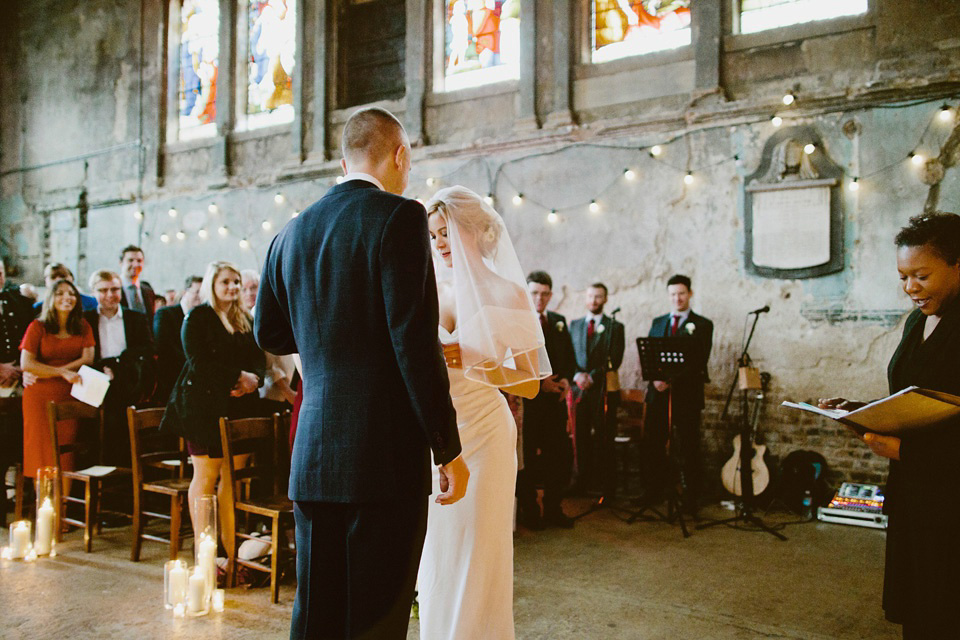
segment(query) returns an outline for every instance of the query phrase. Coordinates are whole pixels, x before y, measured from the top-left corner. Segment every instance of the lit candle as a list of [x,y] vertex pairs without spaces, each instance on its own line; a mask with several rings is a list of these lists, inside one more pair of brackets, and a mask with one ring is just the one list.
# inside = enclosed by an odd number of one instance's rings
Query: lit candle
[[184,563],[178,560],[168,574],[168,600],[169,604],[175,607],[183,603],[186,595],[188,580],[188,574],[187,569]]
[[185,608],[183,603],[176,605],[173,610],[175,618],[183,618],[185,614]]
[[217,568],[216,559],[217,543],[209,536],[203,535],[199,545],[197,557],[197,568],[204,574],[207,581],[207,593],[210,594],[216,587]]
[[0,559],[7,560],[11,560],[11,550],[9,546],[4,546],[0,551]]
[[27,521],[18,521],[11,529],[10,541],[11,557],[15,559],[23,558],[27,552],[30,542],[30,536],[29,525]]
[[192,613],[201,613],[205,608],[206,585],[207,583],[203,570],[197,567],[189,578],[188,593],[188,610]]
[[224,603],[225,593],[223,589],[214,589],[213,594],[212,607],[215,612],[223,612],[224,608]]
[[37,513],[35,546],[36,552],[40,555],[45,555],[50,553],[53,539],[54,521],[55,512],[49,497],[46,497],[43,502]]

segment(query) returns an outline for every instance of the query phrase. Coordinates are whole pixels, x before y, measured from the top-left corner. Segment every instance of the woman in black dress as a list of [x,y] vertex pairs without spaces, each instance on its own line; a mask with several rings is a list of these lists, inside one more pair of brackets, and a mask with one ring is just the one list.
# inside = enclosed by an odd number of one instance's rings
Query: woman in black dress
[[[960,627],[955,612],[960,592],[960,511],[951,500],[960,474],[960,419],[952,419],[927,430],[898,437],[867,433],[863,439],[874,452],[891,460],[884,509],[889,517],[883,602],[887,619],[902,625],[905,640],[960,637]],[[903,289],[916,307],[907,319],[900,343],[888,366],[889,391],[893,393],[911,385],[960,395],[960,216],[949,213],[934,213],[914,217],[896,236],[898,270]],[[821,407],[852,409],[863,405],[840,398],[821,400]]]
[[219,428],[219,417],[237,418],[257,415],[259,397],[256,391],[262,383],[265,373],[265,357],[253,338],[252,319],[240,300],[240,273],[237,267],[227,262],[213,262],[208,267],[201,285],[201,304],[194,308],[185,319],[181,334],[186,360],[167,405],[161,428],[184,437],[192,460],[194,472],[189,489],[189,505],[192,519],[196,523],[195,502],[201,495],[218,493],[222,540],[233,531],[234,514],[222,498],[223,483],[217,481],[222,477],[223,459]]

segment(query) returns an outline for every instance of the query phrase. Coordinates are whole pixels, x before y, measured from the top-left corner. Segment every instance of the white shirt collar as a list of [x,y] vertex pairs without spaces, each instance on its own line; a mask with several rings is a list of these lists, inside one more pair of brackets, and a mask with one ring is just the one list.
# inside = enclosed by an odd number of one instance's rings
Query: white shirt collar
[[671,311],[670,315],[671,317],[671,324],[674,316],[679,316],[680,320],[679,324],[682,324],[687,321],[691,312],[689,308],[683,312],[679,312]]
[[123,309],[122,305],[118,305],[117,311],[112,318],[108,318],[102,314],[99,305],[98,305],[97,309],[98,315],[101,321],[113,321],[117,319],[122,320],[123,314],[122,308]]
[[363,180],[372,183],[380,189],[385,191],[383,184],[375,177],[369,174],[360,172],[348,172],[343,178],[341,182],[346,182],[352,180]]
[[587,316],[586,316],[588,324],[590,320],[594,320],[596,326],[602,324],[603,314],[597,314],[595,315],[588,312]]

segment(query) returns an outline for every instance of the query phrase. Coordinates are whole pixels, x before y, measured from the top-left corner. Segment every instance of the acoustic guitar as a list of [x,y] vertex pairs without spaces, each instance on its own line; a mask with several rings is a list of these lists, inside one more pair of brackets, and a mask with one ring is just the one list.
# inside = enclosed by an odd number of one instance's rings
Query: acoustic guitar
[[[734,451],[732,456],[723,466],[721,472],[722,484],[727,491],[737,496],[742,496],[741,475],[740,471],[741,451],[741,437],[738,433],[733,440]],[[751,458],[751,473],[753,492],[754,497],[759,495],[769,487],[770,473],[764,461],[766,446],[761,444],[752,444],[753,454]],[[754,404],[751,419],[751,442],[754,438],[765,393],[770,377],[765,371],[761,376],[762,387],[757,393]]]

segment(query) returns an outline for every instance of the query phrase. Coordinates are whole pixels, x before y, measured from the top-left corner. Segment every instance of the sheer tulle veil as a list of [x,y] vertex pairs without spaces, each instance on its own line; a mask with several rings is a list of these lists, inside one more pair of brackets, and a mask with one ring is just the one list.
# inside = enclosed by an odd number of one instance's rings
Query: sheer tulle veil
[[501,216],[476,193],[464,187],[452,186],[438,191],[426,204],[427,214],[440,213],[445,218],[452,259],[452,268],[447,267],[435,251],[434,261],[438,282],[451,282],[457,307],[457,329],[465,377],[492,386],[502,387],[545,378],[552,373],[538,316],[528,292],[523,271]]

